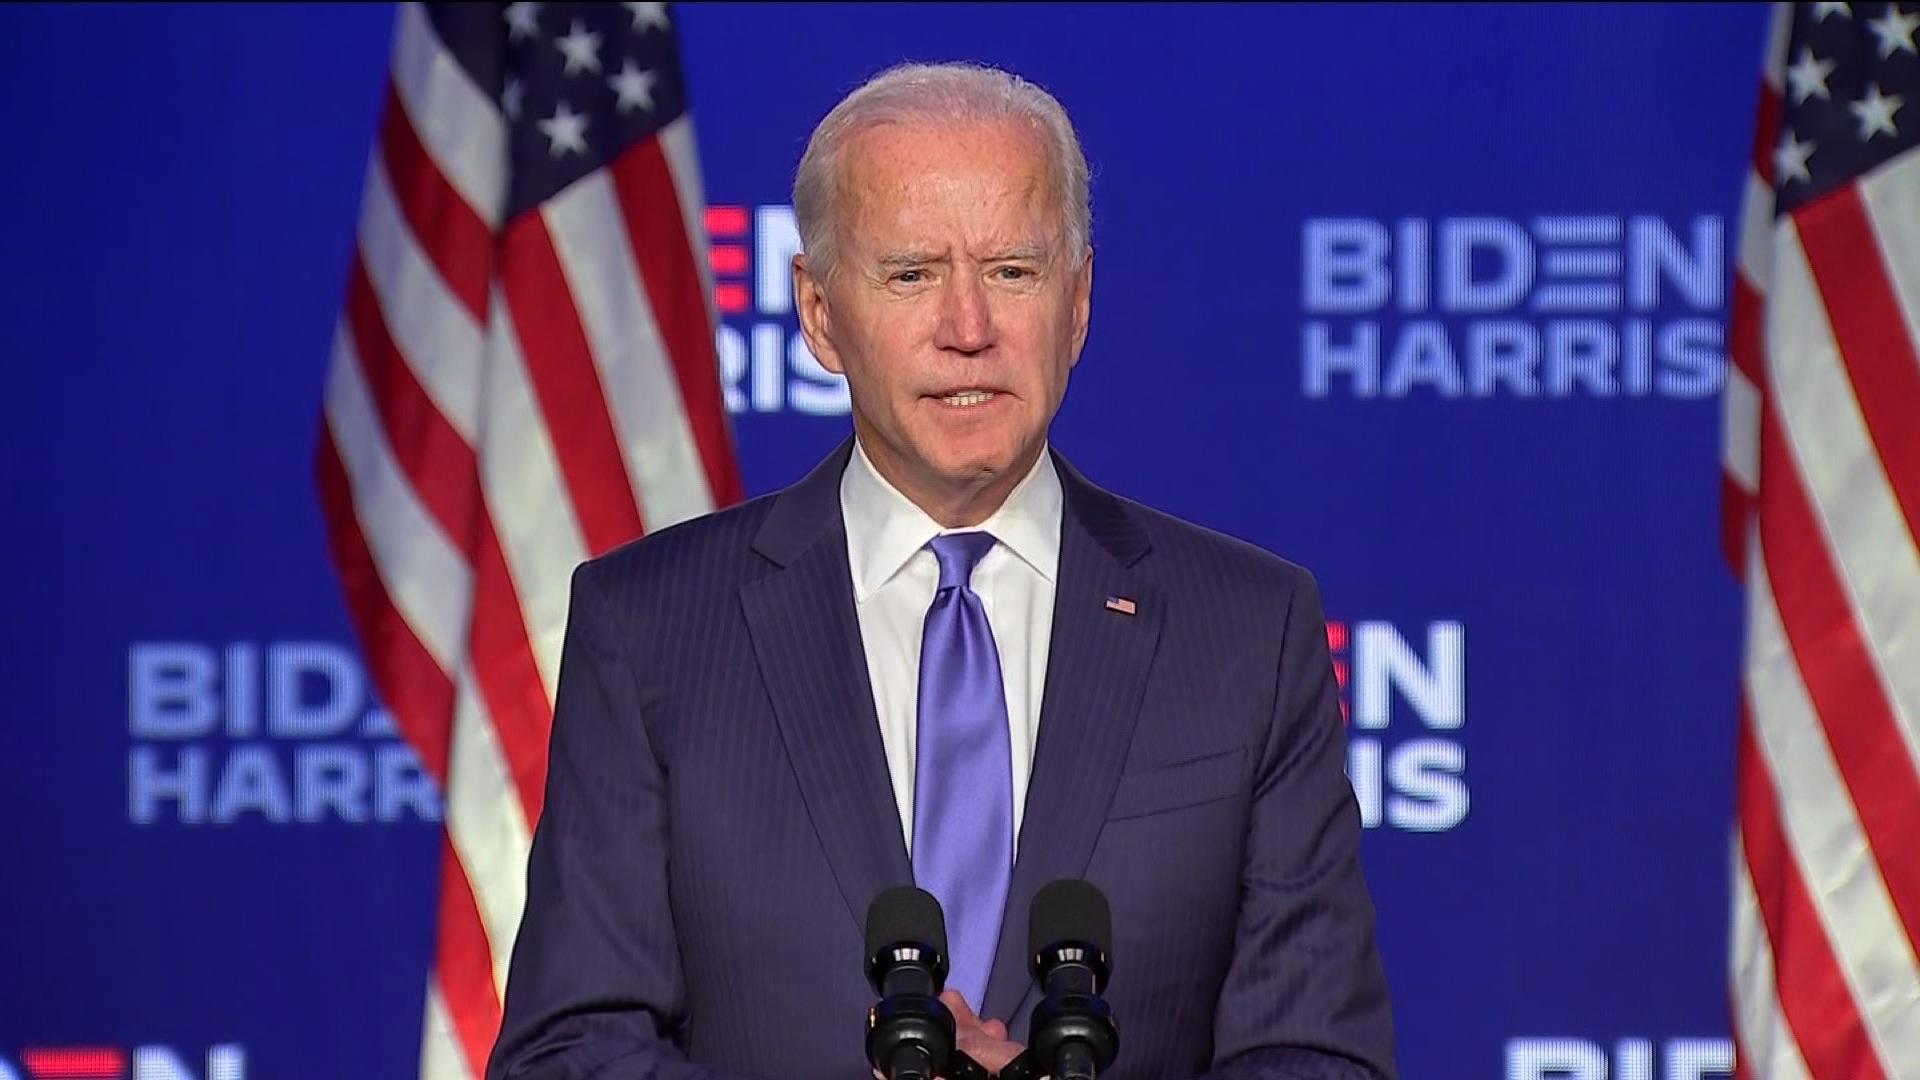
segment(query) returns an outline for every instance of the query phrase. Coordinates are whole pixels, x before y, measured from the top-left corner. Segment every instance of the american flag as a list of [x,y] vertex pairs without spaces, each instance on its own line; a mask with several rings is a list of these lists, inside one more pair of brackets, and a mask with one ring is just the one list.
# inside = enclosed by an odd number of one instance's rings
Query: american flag
[[1730,975],[1739,1075],[1752,1080],[1871,1080],[1920,1075],[1920,714],[1920,325],[1920,4],[1776,4],[1740,246],[1726,405],[1724,503],[1728,554],[1748,589],[1744,682],[1737,748],[1738,834],[1734,852]]
[[435,960],[426,989],[421,1074],[431,1079],[480,1076],[498,1028],[507,964],[524,902],[525,859],[542,801],[551,713],[571,572],[580,561],[641,534],[740,499],[741,486],[719,385],[696,144],[669,4],[411,4],[398,6],[384,115],[367,173],[354,258],[332,349],[317,467],[333,558],[370,671],[385,702],[443,791],[445,821]]

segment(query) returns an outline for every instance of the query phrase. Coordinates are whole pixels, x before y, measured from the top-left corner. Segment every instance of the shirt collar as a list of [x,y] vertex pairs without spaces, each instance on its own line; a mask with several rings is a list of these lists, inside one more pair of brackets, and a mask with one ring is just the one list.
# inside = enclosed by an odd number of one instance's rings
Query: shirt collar
[[[910,558],[936,536],[952,530],[945,529],[881,476],[856,438],[854,451],[841,479],[840,494],[856,600],[863,603],[904,567]],[[1034,466],[1009,495],[1000,508],[979,526],[1049,582],[1055,581],[1058,563],[1064,492],[1048,448],[1044,446]]]

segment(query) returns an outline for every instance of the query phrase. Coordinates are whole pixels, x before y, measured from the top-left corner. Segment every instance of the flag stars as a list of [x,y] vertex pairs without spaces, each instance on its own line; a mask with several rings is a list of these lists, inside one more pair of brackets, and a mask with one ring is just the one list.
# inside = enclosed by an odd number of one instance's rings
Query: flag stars
[[575,75],[585,70],[598,74],[602,69],[598,55],[602,35],[588,31],[576,18],[568,34],[555,40],[555,44],[565,56],[564,74]]
[[535,38],[539,37],[538,15],[541,4],[532,2],[515,2],[507,5],[503,11],[503,15],[509,27],[509,40],[516,43],[524,38]]
[[1916,52],[1913,36],[1916,29],[1920,27],[1920,16],[1901,12],[1891,3],[1882,18],[1868,21],[1867,25],[1879,41],[1879,52],[1882,59],[1890,58],[1896,51]]
[[1834,62],[1818,60],[1812,53],[1810,48],[1803,48],[1792,66],[1785,71],[1794,104],[1802,104],[1811,97],[1830,99],[1830,91],[1825,81],[1835,68]]
[[1811,142],[1801,143],[1793,132],[1789,131],[1775,152],[1773,159],[1779,183],[1783,185],[1791,179],[1810,183],[1811,177],[1807,162],[1817,145]]
[[1919,89],[1913,85],[1912,73],[1920,62],[1920,8],[1911,3],[1878,3],[1865,5],[1821,4],[1795,5],[1791,36],[1776,55],[1775,82],[1782,129],[1775,142],[1761,151],[1775,188],[1776,212],[1791,212],[1837,186],[1854,181],[1898,156],[1920,153]]
[[619,73],[607,80],[618,97],[618,111],[624,114],[635,107],[650,112],[654,110],[653,90],[659,76],[654,71],[640,69],[630,57]]
[[566,102],[560,101],[557,106],[555,114],[550,118],[538,121],[537,127],[550,141],[549,151],[552,157],[558,158],[569,152],[585,154],[588,148],[585,139],[588,117],[583,114],[574,114]]
[[1849,108],[1860,125],[1859,137],[1863,140],[1868,140],[1879,134],[1895,137],[1899,134],[1892,116],[1903,106],[1903,99],[1897,95],[1887,96],[1883,94],[1879,85],[1873,84],[1868,95],[1850,104]]
[[649,27],[656,27],[663,30],[671,30],[671,23],[665,3],[624,3],[623,5],[632,16],[632,30],[637,33],[643,31]]
[[521,118],[523,108],[525,91],[524,84],[516,78],[508,81],[502,92],[501,104],[505,113],[510,119],[517,120]]

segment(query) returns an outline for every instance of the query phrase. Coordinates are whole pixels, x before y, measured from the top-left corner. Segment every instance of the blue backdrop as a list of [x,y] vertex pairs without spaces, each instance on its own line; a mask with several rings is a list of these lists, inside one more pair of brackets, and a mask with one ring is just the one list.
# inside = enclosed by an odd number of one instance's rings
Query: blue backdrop
[[[780,287],[755,288],[753,271],[785,260],[790,174],[811,125],[857,80],[898,59],[979,58],[1019,69],[1055,91],[1076,118],[1094,168],[1096,279],[1092,333],[1054,439],[1096,481],[1301,561],[1320,575],[1352,715],[1350,769],[1367,815],[1366,854],[1408,1078],[1709,1076],[1728,1061],[1724,950],[1740,603],[1716,540],[1725,318],[1765,32],[1764,4],[1685,5],[701,5],[678,12],[710,204],[743,208],[755,256],[720,338],[749,493],[795,480],[848,430],[842,393],[792,349],[793,321]],[[0,7],[0,85],[10,109],[0,153],[0,347],[11,386],[0,398],[6,555],[5,656],[12,699],[0,789],[0,1080],[30,1077],[48,1047],[117,1048],[119,1077],[407,1078],[416,1060],[438,851],[437,800],[368,693],[324,546],[311,465],[325,371],[384,83],[393,8],[372,5]]]

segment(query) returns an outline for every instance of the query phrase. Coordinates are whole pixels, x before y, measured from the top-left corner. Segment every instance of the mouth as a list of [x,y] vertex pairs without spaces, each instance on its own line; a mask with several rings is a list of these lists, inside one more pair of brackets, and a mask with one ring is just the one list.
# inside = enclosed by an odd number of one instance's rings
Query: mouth
[[959,408],[975,407],[986,404],[1001,395],[998,391],[982,389],[961,389],[938,394],[930,395],[947,406]]

